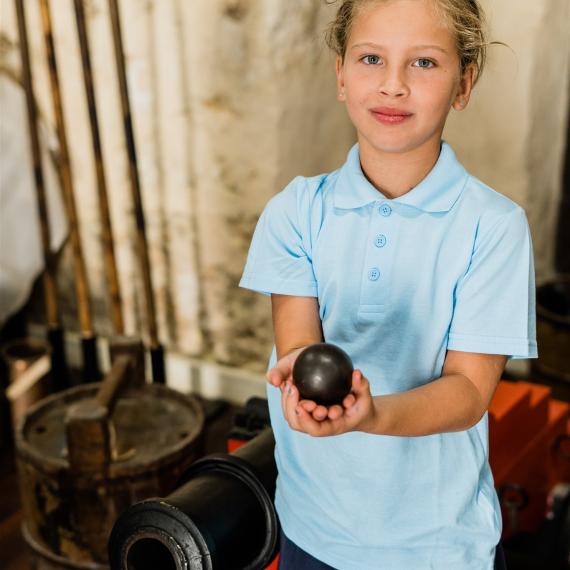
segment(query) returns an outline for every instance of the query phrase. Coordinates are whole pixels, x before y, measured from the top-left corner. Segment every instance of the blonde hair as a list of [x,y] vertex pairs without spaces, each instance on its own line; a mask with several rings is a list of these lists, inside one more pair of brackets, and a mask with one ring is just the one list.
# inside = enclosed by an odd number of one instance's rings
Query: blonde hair
[[[487,40],[487,21],[479,0],[432,0],[435,8],[445,21],[455,36],[462,74],[470,64],[475,64],[477,68],[476,81],[480,77],[485,65],[487,57],[487,47],[490,45]],[[374,3],[379,4],[389,0],[342,0],[335,19],[329,25],[326,32],[326,39],[328,46],[344,60],[348,41],[354,21],[365,6]],[[333,4],[338,0],[325,0],[327,4]]]

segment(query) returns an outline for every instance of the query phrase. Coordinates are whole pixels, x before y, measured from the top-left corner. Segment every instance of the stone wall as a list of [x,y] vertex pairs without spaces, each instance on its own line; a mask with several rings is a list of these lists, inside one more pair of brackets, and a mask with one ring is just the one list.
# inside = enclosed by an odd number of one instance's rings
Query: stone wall
[[[323,31],[335,8],[317,0],[121,0],[121,9],[129,79],[161,341],[173,352],[254,371],[263,370],[272,340],[268,299],[237,288],[255,221],[267,200],[297,174],[312,175],[338,167],[355,137],[342,106],[336,100],[332,58],[323,41]],[[491,48],[489,67],[467,111],[452,118],[446,136],[471,172],[526,207],[532,225],[540,278],[551,273],[555,214],[560,190],[560,174],[568,99],[568,0],[487,1],[495,38],[511,46]],[[106,0],[87,0],[86,4],[92,44],[94,71],[127,331],[132,334],[145,334],[144,306],[134,245],[134,227]],[[51,0],[83,244],[86,251],[97,331],[104,336],[112,333],[105,283],[95,179],[73,11],[72,0]],[[54,125],[37,2],[26,2],[39,107],[48,122]],[[12,0],[1,0],[1,65],[19,73],[16,27]],[[70,251],[64,251],[59,278],[64,299],[64,321],[68,330],[77,330]]]

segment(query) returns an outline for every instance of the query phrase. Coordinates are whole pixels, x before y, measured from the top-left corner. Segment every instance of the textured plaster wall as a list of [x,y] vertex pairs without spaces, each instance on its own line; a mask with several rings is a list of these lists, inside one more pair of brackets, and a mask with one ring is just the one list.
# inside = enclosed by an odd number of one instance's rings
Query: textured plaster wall
[[[332,8],[317,0],[160,0],[122,0],[120,4],[135,132],[161,341],[171,349],[200,358],[260,370],[272,340],[268,300],[237,288],[254,225],[265,202],[298,173],[309,175],[332,169],[342,162],[353,140],[353,131],[341,106],[336,103],[332,59],[321,37]],[[86,0],[98,107],[127,332],[144,335],[146,330],[144,302],[135,250],[133,218],[108,12],[107,0]],[[56,50],[60,72],[82,240],[86,255],[97,332],[103,335],[112,333],[104,276],[96,189],[72,0],[51,0]],[[42,115],[54,126],[38,2],[26,2],[37,98]],[[12,0],[1,0],[2,64],[19,74],[18,39]],[[77,331],[71,252],[67,248],[62,255],[59,277],[66,329]]]
[[570,46],[570,3],[566,0],[483,0],[491,25],[491,40],[505,42],[509,47],[490,46],[488,66],[466,111],[452,115],[445,135],[469,170],[495,189],[508,196],[525,208],[531,227],[534,243],[537,278],[539,282],[553,273],[556,219],[561,193],[561,185],[569,96]]
[[[342,106],[336,101],[332,58],[323,42],[323,29],[335,10],[317,0],[124,0],[120,1],[129,80],[161,340],[169,349],[194,357],[258,371],[263,370],[272,340],[268,299],[237,288],[254,225],[266,201],[297,174],[312,175],[340,166],[355,137]],[[560,172],[568,88],[568,0],[487,0],[494,36],[512,48],[492,47],[488,69],[467,112],[454,116],[445,135],[472,172],[527,208],[536,244],[539,277],[551,272],[555,213],[560,189]],[[134,245],[134,226],[106,0],[86,0],[98,102],[127,333],[145,334],[145,311]],[[86,253],[98,333],[112,333],[104,277],[96,188],[74,18],[72,0],[51,0],[82,238]],[[37,2],[26,2],[39,108],[49,123],[54,124]],[[17,36],[12,0],[0,0],[1,64],[18,74]],[[66,249],[62,257],[60,276],[67,329],[77,330],[70,252]]]

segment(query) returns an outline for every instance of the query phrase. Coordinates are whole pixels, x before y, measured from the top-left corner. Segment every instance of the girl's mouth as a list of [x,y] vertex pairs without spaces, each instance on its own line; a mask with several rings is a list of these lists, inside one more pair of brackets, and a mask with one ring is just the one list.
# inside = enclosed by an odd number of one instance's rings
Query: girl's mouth
[[379,122],[383,124],[390,125],[397,125],[402,123],[409,119],[413,116],[412,113],[406,112],[406,111],[393,108],[375,108],[370,110],[373,117]]

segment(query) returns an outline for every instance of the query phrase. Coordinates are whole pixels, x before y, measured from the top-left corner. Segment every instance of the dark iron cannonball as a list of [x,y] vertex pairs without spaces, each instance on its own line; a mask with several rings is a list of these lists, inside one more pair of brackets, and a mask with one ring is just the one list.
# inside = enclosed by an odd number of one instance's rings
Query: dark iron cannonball
[[336,404],[341,404],[343,400],[350,392],[352,385],[353,364],[347,353],[337,346],[327,343],[319,343],[308,347],[300,353],[295,362],[293,369],[293,380],[300,393],[301,399],[313,400],[318,404],[329,406]]

